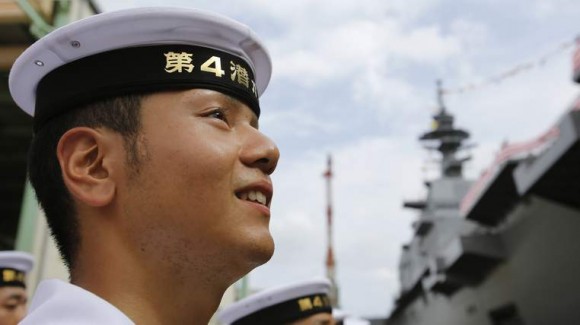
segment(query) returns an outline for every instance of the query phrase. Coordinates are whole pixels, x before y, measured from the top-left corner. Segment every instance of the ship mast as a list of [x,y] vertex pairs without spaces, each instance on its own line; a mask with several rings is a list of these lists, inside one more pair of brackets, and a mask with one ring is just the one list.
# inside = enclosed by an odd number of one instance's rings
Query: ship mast
[[338,307],[338,289],[335,277],[335,260],[333,250],[333,240],[332,223],[333,217],[332,202],[331,181],[333,176],[332,169],[332,159],[329,153],[327,161],[327,169],[324,173],[323,176],[326,180],[327,207],[326,211],[327,217],[327,245],[326,268],[326,275],[332,285],[331,291],[329,296],[332,306]]
[[446,109],[443,100],[443,91],[441,81],[437,80],[437,90],[438,112],[433,117],[433,130],[422,135],[420,138],[425,148],[439,151],[442,155],[441,172],[441,177],[461,177],[463,163],[471,157],[466,157],[458,159],[455,154],[462,149],[462,143],[470,137],[468,132],[454,127],[454,119],[453,115],[449,114]]

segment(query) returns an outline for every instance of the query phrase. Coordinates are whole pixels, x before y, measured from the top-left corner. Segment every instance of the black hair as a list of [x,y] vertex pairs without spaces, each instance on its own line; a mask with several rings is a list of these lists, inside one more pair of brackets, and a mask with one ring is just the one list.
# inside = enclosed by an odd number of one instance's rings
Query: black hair
[[56,149],[62,135],[72,128],[84,126],[94,128],[101,127],[110,129],[122,135],[125,149],[127,166],[133,171],[138,171],[140,162],[137,145],[137,138],[141,128],[141,116],[140,112],[141,102],[144,95],[126,95],[91,103],[68,111],[47,121],[34,135],[29,149],[28,160],[28,173],[31,184],[35,190],[36,196],[45,214],[52,235],[55,240],[60,253],[67,267],[71,270],[74,266],[75,256],[81,243],[78,227],[79,222],[77,218],[74,201],[64,183],[60,166],[57,158]]

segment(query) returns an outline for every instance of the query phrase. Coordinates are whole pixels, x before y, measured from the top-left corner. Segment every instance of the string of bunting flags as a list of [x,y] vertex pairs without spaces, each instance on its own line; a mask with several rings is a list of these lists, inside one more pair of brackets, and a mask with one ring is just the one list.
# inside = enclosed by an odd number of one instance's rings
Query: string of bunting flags
[[465,93],[480,89],[488,86],[497,84],[505,80],[521,74],[535,68],[542,66],[554,57],[566,51],[576,44],[576,51],[574,56],[575,80],[580,71],[576,68],[580,67],[580,35],[573,40],[563,42],[548,52],[536,59],[518,64],[513,67],[495,75],[487,78],[482,81],[468,83],[456,88],[445,88],[441,89],[442,95],[452,95]]

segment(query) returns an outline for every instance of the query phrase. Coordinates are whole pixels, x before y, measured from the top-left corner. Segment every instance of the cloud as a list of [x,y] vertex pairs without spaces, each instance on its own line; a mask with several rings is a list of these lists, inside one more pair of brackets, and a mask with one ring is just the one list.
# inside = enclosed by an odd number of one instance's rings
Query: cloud
[[418,63],[429,63],[433,64],[451,58],[459,53],[461,49],[459,42],[453,35],[443,35],[438,26],[428,26],[414,29],[407,34],[402,34],[397,38],[392,46],[394,53],[402,58],[415,61]]
[[563,14],[578,14],[580,11],[580,9],[576,1],[572,0],[536,0],[530,2],[528,11],[532,17],[538,20],[548,20]]
[[275,134],[276,136],[283,137],[308,138],[321,133],[333,133],[338,131],[340,127],[336,121],[326,121],[319,119],[313,112],[303,111],[289,110],[287,111],[277,111],[266,114],[260,120],[261,127],[266,134]]
[[[537,66],[532,70],[504,81],[496,85],[491,85],[461,96],[449,96],[448,105],[455,114],[461,126],[471,129],[475,142],[481,142],[490,141],[498,145],[505,140],[512,141],[523,141],[538,135],[553,125],[559,117],[569,106],[575,97],[578,88],[570,80],[570,73],[571,69],[569,55],[561,55],[542,66]],[[550,80],[549,84],[545,80]]]
[[479,49],[485,47],[491,38],[489,29],[487,25],[478,21],[468,20],[462,17],[453,20],[450,25],[451,33],[456,36],[459,41],[463,46],[464,54],[477,51]]
[[379,21],[357,20],[346,20],[340,25],[331,28],[314,30],[310,31],[311,39],[303,40],[303,34],[292,34],[282,39],[271,41],[274,62],[277,67],[277,78],[286,78],[298,80],[307,85],[317,85],[332,79],[356,78],[375,71],[384,71],[389,68],[385,64],[392,63],[410,64],[414,63],[431,64],[448,59],[458,54],[461,48],[459,41],[453,36],[445,36],[437,26],[429,26],[406,30],[402,30],[396,21],[385,18]]
[[394,126],[409,128],[409,126],[420,121],[417,117],[418,114],[423,114],[422,119],[426,118],[429,112],[425,108],[429,106],[429,100],[431,96],[417,96],[423,92],[405,80],[400,78],[391,78],[385,75],[378,73],[373,72],[360,76],[353,84],[353,97],[360,106],[365,107],[369,107],[381,120]]

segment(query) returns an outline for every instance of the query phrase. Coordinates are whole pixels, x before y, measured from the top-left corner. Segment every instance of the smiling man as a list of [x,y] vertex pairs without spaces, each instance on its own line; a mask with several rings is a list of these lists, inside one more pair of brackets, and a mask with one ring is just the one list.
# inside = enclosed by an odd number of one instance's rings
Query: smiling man
[[24,316],[26,311],[27,297],[25,280],[26,274],[32,269],[33,263],[33,257],[28,253],[13,251],[0,251],[0,325],[16,325]]
[[203,11],[165,8],[144,8],[100,14],[56,30],[27,49],[15,63],[10,76],[11,93],[19,106],[34,117],[34,136],[29,155],[30,178],[62,255],[70,270],[71,283],[50,279],[40,284],[31,306],[31,312],[22,324],[206,324],[217,308],[224,291],[239,278],[271,258],[274,246],[269,230],[270,206],[273,190],[270,177],[280,156],[276,145],[258,130],[259,99],[270,79],[271,65],[267,51],[249,28],[230,19]]

